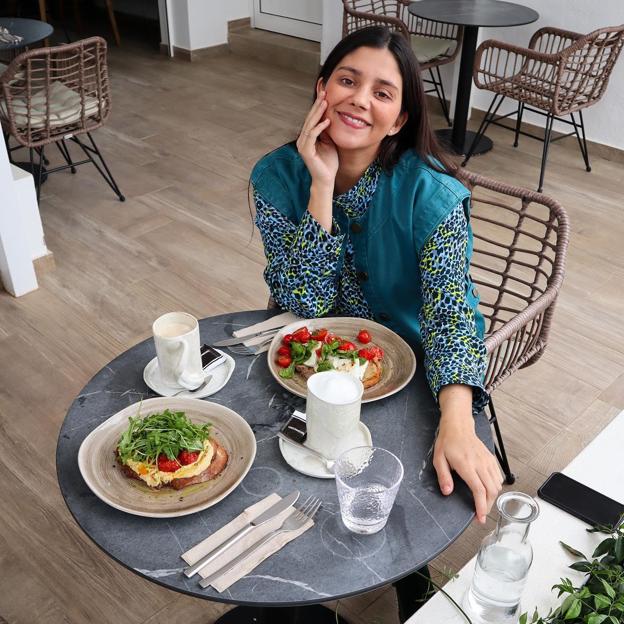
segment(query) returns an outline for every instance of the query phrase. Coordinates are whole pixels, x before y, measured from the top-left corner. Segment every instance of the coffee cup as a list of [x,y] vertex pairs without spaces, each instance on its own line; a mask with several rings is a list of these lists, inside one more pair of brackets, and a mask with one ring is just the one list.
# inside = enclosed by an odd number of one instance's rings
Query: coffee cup
[[307,382],[308,391],[306,405],[307,436],[306,445],[330,459],[335,459],[344,451],[361,444],[360,423],[361,400],[364,388],[361,381],[355,377],[344,372],[332,371],[325,371],[312,375]]
[[153,324],[153,332],[158,362],[159,371],[162,382],[168,386],[185,388],[191,390],[199,387],[204,380],[200,350],[200,338],[198,320],[191,315],[183,312],[172,312],[159,317]]

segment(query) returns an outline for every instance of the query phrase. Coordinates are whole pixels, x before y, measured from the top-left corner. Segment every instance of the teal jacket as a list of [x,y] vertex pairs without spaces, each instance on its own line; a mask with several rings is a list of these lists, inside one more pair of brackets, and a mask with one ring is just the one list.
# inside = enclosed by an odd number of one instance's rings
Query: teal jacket
[[[358,219],[350,219],[340,210],[335,211],[334,218],[342,232],[349,232],[353,247],[356,267],[363,293],[375,319],[399,334],[414,346],[421,344],[419,317],[422,306],[421,282],[419,264],[421,252],[427,239],[461,201],[469,219],[470,197],[469,190],[453,177],[435,171],[410,150],[404,153],[390,173],[381,173],[373,199],[366,213]],[[258,193],[292,222],[298,223],[307,209],[311,182],[310,175],[294,144],[287,144],[268,154],[257,163],[252,172],[251,182]],[[469,276],[469,266],[472,253],[472,232],[469,226],[465,284],[466,300],[474,312],[479,337],[483,337],[484,329],[483,317],[478,311],[478,296]]]

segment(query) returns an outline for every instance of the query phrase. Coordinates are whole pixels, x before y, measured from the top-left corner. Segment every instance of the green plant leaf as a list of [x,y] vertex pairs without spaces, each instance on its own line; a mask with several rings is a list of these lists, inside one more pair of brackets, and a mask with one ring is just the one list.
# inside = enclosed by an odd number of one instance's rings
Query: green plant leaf
[[614,537],[611,537],[604,540],[598,545],[593,554],[593,557],[598,557],[605,554],[611,550],[615,541]]
[[606,620],[609,616],[607,614],[603,614],[593,613],[594,614],[590,614],[587,620],[587,624],[600,624]]
[[565,613],[564,620],[569,620],[578,617],[581,611],[582,603],[579,599],[575,598],[572,602],[570,606]]
[[518,624],[527,624],[527,620],[528,614],[525,612],[520,616]]
[[585,560],[588,558],[583,554],[583,553],[576,549],[570,546],[564,542],[563,541],[559,541],[559,543],[562,547],[565,550],[570,554],[574,556],[579,557]]
[[605,608],[609,607],[612,601],[606,596],[602,594],[600,594],[593,597],[596,610],[598,611]]
[[624,536],[620,535],[616,540],[615,545],[615,556],[618,562],[620,563],[624,562]]
[[605,580],[601,578],[601,581],[603,585],[608,596],[612,599],[614,599],[616,595],[615,591],[611,585]]

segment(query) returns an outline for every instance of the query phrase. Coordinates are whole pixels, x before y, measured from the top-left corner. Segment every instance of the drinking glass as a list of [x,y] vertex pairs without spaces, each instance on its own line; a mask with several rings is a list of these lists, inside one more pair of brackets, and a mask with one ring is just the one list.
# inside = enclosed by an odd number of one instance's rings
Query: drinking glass
[[334,468],[342,521],[350,531],[361,534],[373,534],[383,529],[386,524],[397,494],[404,472],[402,462],[392,453],[379,447],[355,447],[341,454],[336,461]]

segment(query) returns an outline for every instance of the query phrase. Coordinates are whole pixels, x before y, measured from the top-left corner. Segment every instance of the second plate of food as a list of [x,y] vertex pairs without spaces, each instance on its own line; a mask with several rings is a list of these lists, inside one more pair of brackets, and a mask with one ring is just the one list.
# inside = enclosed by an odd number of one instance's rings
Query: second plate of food
[[[307,394],[307,377],[315,372],[314,366],[295,367],[291,378],[286,378],[280,374],[286,367],[279,364],[287,364],[288,360],[283,359],[278,363],[280,348],[285,347],[284,338],[289,335],[301,338],[307,338],[302,328],[307,328],[312,340],[317,334],[318,342],[327,343],[327,338],[320,339],[324,331],[348,343],[347,348],[355,347],[356,351],[366,350],[363,358],[352,358],[353,363],[343,363],[336,359],[330,360],[330,365],[335,368],[334,364],[340,367],[350,368],[351,372],[347,374],[363,375],[366,382],[362,402],[365,403],[385,398],[399,391],[407,385],[414,375],[416,368],[416,358],[411,348],[403,339],[390,329],[371,320],[353,317],[326,317],[317,319],[301,320],[285,326],[276,335],[271,344],[267,355],[269,368],[275,379],[286,389],[298,396],[306,398]],[[372,358],[366,366],[357,364],[368,357]],[[374,351],[374,347],[380,347],[383,353],[382,358]],[[312,354],[308,364],[314,363],[315,358]],[[369,338],[368,342],[358,341],[358,335],[365,340]],[[282,354],[286,357],[286,351],[282,348]],[[369,336],[360,335],[365,331]],[[307,341],[299,344],[308,345]]]
[[[78,456],[79,469],[85,481],[94,494],[106,503],[122,511],[136,515],[152,517],[173,517],[187,515],[210,507],[229,495],[238,485],[250,469],[256,453],[256,444],[253,432],[246,421],[235,412],[221,405],[196,399],[182,398],[153,398],[128,406],[102,423],[87,436],[81,445]],[[154,415],[162,415],[175,420],[186,419],[199,428],[210,424],[208,440],[216,442],[227,454],[227,462],[216,477],[178,489],[171,487],[152,488],[139,479],[128,477],[116,457],[121,446],[122,436],[130,437],[129,417],[145,419]],[[197,461],[197,470],[194,464],[183,466],[165,466],[158,462],[158,469],[170,471],[180,469],[180,475],[186,478],[203,468],[200,455]],[[134,470],[147,475],[144,465],[138,464]]]

